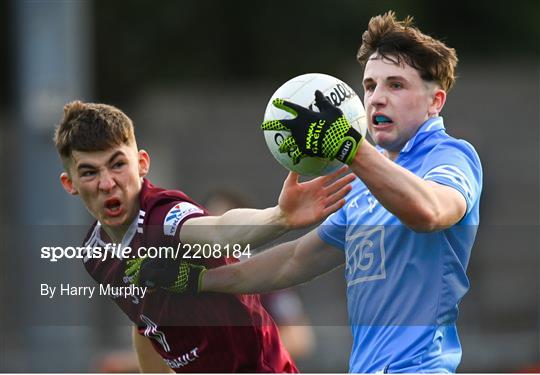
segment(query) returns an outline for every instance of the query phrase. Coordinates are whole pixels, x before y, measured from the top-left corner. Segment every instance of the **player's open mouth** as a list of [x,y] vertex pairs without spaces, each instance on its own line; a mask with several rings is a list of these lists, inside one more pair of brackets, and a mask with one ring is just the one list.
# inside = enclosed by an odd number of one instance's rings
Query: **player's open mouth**
[[109,216],[116,217],[114,216],[119,216],[122,212],[122,208],[121,201],[117,198],[110,198],[105,201],[105,213]]
[[376,114],[372,116],[372,123],[377,126],[377,125],[382,126],[392,124],[393,122],[390,118],[384,115],[380,114]]

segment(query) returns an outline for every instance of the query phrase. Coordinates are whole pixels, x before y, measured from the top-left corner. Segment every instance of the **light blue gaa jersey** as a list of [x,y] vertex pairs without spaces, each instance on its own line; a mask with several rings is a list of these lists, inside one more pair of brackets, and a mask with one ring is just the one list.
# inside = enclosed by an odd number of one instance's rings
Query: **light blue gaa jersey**
[[417,233],[402,225],[398,219],[384,208],[358,178],[354,183],[345,206],[326,220],[318,229],[319,236],[327,243],[345,250],[348,309],[353,338],[353,345],[350,361],[350,372],[454,372],[461,359],[461,348],[457,334],[455,322],[458,312],[457,305],[469,288],[469,283],[465,273],[479,220],[479,199],[482,187],[482,171],[478,155],[469,143],[450,137],[445,131],[442,117],[427,120],[404,147],[395,162],[423,179],[433,181],[456,189],[466,198],[467,208],[465,216],[451,228],[431,233]]

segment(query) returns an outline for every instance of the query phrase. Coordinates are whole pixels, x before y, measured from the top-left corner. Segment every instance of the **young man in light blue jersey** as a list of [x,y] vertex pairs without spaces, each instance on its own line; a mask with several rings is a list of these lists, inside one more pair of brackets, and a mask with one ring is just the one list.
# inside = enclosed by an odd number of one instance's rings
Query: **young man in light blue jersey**
[[[310,155],[346,162],[358,177],[344,207],[332,215],[316,229],[297,240],[279,245],[244,262],[209,270],[196,279],[190,277],[190,271],[182,270],[179,280],[188,283],[197,282],[199,291],[235,293],[265,292],[300,284],[345,263],[349,317],[353,338],[353,346],[350,359],[350,372],[455,372],[461,358],[461,348],[456,329],[457,305],[469,288],[466,270],[479,221],[479,202],[482,185],[482,170],[477,153],[469,143],[454,138],[446,133],[441,113],[447,93],[454,83],[457,60],[455,51],[412,26],[412,17],[397,22],[393,11],[371,19],[358,54],[358,60],[365,67],[363,81],[369,133],[377,146],[372,146],[349,125],[339,109],[335,107],[318,91],[315,95],[319,113],[279,99],[273,104],[297,116],[291,120],[272,121],[262,124],[265,130],[291,130],[292,136],[284,144],[282,151],[289,152],[298,159]],[[309,135],[314,126],[321,133],[318,138]]]

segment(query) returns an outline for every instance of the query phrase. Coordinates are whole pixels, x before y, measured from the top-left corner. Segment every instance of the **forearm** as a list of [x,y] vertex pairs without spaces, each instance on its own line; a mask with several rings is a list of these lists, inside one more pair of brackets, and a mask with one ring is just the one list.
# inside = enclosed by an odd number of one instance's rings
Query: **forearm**
[[234,209],[229,211],[222,215],[216,228],[218,231],[218,236],[228,242],[239,242],[245,245],[249,244],[254,247],[260,246],[277,238],[287,232],[290,228],[284,217],[279,207],[275,206],[270,208],[262,209]]
[[423,231],[433,231],[441,224],[441,213],[443,209],[441,203],[431,184],[406,169],[400,166],[379,152],[366,141],[359,149],[351,166],[352,170],[365,184],[381,205],[396,216],[406,225],[414,230]]
[[255,247],[274,240],[289,230],[306,227],[320,222],[345,204],[344,198],[351,188],[350,184],[355,176],[351,174],[341,176],[347,169],[342,168],[326,176],[319,177],[299,184],[299,174],[289,173],[283,184],[277,206],[261,210],[253,209],[233,209],[220,216],[210,216],[193,218],[186,221],[180,231],[179,240],[184,243],[212,243],[249,245]]
[[233,264],[208,270],[204,275],[202,283],[202,291],[207,292],[218,292],[234,294],[242,294],[259,293],[282,289],[301,283],[308,280],[303,280],[300,273],[289,272],[288,270],[294,268],[294,255],[295,241],[278,245],[270,250],[265,251],[247,260]]
[[282,289],[303,283],[329,271],[342,264],[344,260],[343,251],[336,249],[322,241],[319,237],[315,229],[299,239],[279,245],[244,261],[208,270],[204,275],[202,282],[202,291],[211,292],[219,292],[237,294],[259,293]]
[[180,241],[184,243],[218,243],[223,245],[232,244],[249,245],[254,248],[269,242],[279,237],[290,229],[278,206],[265,209],[234,209],[227,212],[221,216],[215,216],[201,217],[190,220],[185,223],[180,233]]

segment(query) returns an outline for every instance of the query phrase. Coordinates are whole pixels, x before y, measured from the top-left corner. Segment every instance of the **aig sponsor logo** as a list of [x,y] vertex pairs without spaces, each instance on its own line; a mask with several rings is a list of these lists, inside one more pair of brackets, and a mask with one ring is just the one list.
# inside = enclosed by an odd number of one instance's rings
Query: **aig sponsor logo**
[[377,280],[386,279],[385,256],[385,245],[384,241],[385,233],[385,229],[383,225],[372,227],[353,227],[347,232],[346,263],[346,274],[349,286],[365,282]]

